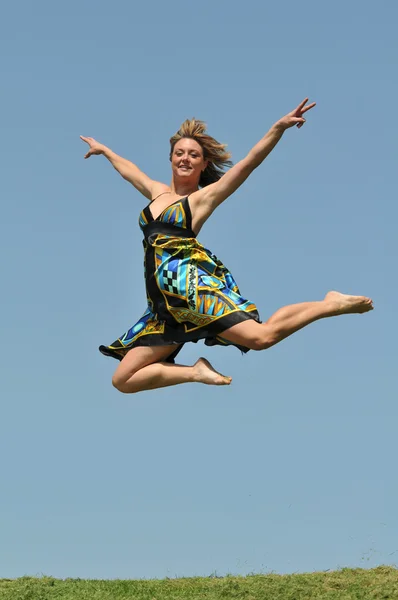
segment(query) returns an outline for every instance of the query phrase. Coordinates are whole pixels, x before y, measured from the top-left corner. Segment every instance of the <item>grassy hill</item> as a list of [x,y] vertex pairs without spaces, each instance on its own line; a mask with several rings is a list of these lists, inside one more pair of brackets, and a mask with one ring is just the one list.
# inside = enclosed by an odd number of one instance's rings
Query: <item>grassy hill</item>
[[49,577],[33,578],[28,576],[12,580],[0,579],[0,599],[13,600],[125,600],[172,600],[176,599],[199,600],[233,599],[252,600],[302,600],[306,599],[323,600],[398,600],[398,569],[391,567],[380,567],[373,569],[344,569],[337,571],[306,574],[280,575],[273,574],[261,575],[214,577],[203,577],[155,580],[92,580],[72,579],[60,580]]

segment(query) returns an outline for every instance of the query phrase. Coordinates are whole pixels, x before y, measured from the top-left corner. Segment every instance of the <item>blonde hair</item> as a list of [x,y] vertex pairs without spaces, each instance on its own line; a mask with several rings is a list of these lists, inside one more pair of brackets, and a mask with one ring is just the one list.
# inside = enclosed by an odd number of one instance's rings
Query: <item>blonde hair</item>
[[195,140],[201,147],[203,151],[204,159],[208,161],[208,165],[201,175],[199,182],[199,187],[204,187],[219,180],[225,172],[225,169],[232,166],[231,155],[226,149],[227,145],[222,144],[206,133],[206,123],[194,118],[185,120],[178,131],[170,138],[170,161],[176,143],[183,138],[190,138]]

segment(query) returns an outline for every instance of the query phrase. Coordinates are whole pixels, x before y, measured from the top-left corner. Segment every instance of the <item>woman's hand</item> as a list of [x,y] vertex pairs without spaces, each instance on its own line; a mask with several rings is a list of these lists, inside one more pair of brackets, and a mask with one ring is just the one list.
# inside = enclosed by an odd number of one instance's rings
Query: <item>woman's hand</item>
[[89,150],[85,156],[83,157],[86,159],[93,155],[99,155],[104,154],[104,152],[107,148],[106,146],[98,142],[93,138],[92,137],[88,137],[80,136],[81,139],[89,145]]
[[317,104],[314,102],[306,106],[307,101],[308,103],[308,98],[304,99],[296,109],[289,113],[277,122],[276,124],[281,127],[285,130],[294,126],[295,125],[300,129],[307,120],[303,118],[303,114],[314,107]]

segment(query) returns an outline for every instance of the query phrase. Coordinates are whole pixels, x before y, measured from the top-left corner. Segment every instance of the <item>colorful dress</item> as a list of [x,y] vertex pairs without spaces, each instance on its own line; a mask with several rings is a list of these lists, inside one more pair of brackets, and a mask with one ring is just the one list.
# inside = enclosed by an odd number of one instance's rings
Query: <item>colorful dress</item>
[[113,343],[107,346],[100,346],[99,350],[105,355],[121,360],[131,348],[141,346],[176,345],[176,350],[165,360],[172,363],[184,343],[189,341],[196,342],[203,338],[206,345],[234,345],[245,353],[249,349],[222,339],[222,332],[240,322],[250,319],[260,322],[256,305],[242,297],[233,276],[216,256],[198,242],[192,228],[192,218],[188,197],[173,203],[162,212],[157,219],[153,218],[149,203],[140,214],[139,225],[144,235],[143,243],[145,252],[144,266],[148,307],[138,322]]

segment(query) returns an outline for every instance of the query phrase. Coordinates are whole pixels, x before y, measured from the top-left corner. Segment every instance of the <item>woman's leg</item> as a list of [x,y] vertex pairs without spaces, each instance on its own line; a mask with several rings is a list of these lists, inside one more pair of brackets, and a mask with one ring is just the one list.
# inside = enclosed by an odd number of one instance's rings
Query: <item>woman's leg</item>
[[206,359],[201,358],[192,366],[177,365],[163,362],[176,348],[175,344],[167,346],[143,347],[137,347],[129,351],[120,363],[114,374],[112,381],[115,388],[124,393],[133,393],[160,388],[183,383],[194,382],[216,385],[227,385],[231,382],[231,378],[222,375],[216,371]]
[[372,299],[362,296],[352,296],[333,291],[328,293],[322,301],[300,303],[283,307],[273,314],[266,323],[260,324],[252,320],[245,321],[233,326],[222,333],[220,336],[232,342],[256,350],[261,350],[271,347],[300,329],[315,321],[323,318],[345,314],[362,313],[367,312],[373,309]]

